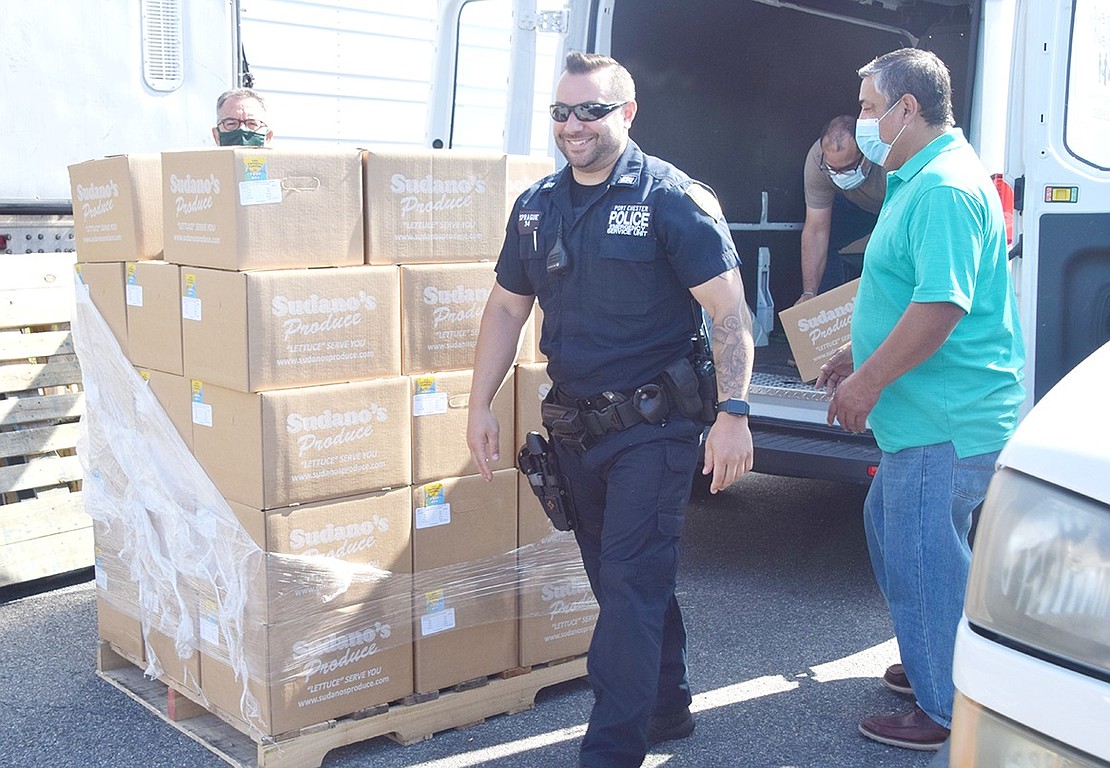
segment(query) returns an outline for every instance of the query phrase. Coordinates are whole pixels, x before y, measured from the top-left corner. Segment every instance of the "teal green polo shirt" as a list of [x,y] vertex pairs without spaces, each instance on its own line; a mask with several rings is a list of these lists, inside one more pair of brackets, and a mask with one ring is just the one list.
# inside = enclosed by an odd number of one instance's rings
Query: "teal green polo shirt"
[[1014,430],[1023,396],[1024,351],[1015,298],[1009,275],[1005,231],[1000,200],[988,174],[959,129],[951,129],[914,154],[900,169],[888,173],[886,195],[879,219],[866,248],[864,267],[852,318],[852,350],[857,368],[888,336],[910,303],[950,302],[966,312],[949,337],[931,357],[886,386],[868,419],[879,446],[886,452],[952,441],[960,458],[999,450]]

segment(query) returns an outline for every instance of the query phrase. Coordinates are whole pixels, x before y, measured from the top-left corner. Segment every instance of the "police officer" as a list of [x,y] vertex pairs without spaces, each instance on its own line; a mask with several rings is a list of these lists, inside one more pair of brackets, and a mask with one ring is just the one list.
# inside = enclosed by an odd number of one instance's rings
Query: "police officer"
[[[640,766],[650,743],[686,737],[693,731],[685,658],[686,634],[674,594],[681,532],[703,428],[671,385],[689,369],[697,301],[712,316],[719,408],[706,441],[704,465],[715,494],[751,468],[753,452],[745,399],[750,381],[753,345],[736,250],[714,193],[669,164],[645,154],[627,137],[637,110],[633,80],[625,68],[608,56],[569,53],[551,110],[555,142],[569,165],[530,188],[515,202],[497,267],[497,281],[484,311],[477,348],[467,436],[470,451],[487,481],[493,477],[485,464],[497,458],[499,425],[489,405],[515,357],[521,330],[537,297],[545,315],[540,342],[554,386],[543,411],[561,472],[567,477],[576,517],[575,534],[600,611],[589,653],[588,670],[595,701],[580,753],[580,766],[614,768]],[[551,410],[560,414],[553,428]]]

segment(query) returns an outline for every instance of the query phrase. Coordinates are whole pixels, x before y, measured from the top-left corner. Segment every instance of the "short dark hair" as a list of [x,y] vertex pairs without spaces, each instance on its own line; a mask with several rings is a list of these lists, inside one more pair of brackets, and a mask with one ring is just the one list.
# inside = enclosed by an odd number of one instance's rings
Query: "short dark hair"
[[218,112],[227,101],[233,99],[252,99],[257,100],[264,110],[266,108],[265,101],[261,95],[253,89],[244,87],[242,88],[237,88],[226,91],[217,98],[216,107]]
[[854,140],[856,117],[849,115],[840,115],[831,119],[822,130],[821,137],[822,142],[826,141],[838,149],[842,148],[848,139]]
[[601,54],[576,51],[570,51],[566,57],[564,72],[573,75],[586,75],[605,70],[609,70],[610,74],[609,82],[610,98],[620,101],[631,101],[635,99],[635,85],[632,77],[626,68],[613,58]]
[[951,84],[949,70],[942,60],[931,52],[913,48],[903,48],[880,56],[858,70],[858,75],[862,78],[872,77],[875,88],[886,100],[888,106],[905,94],[913,95],[920,105],[922,118],[931,126],[954,126],[951,96]]

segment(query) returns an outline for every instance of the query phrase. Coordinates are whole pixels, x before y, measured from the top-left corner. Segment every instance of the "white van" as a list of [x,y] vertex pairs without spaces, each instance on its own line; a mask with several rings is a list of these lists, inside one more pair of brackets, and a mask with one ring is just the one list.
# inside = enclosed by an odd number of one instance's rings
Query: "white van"
[[[631,135],[645,151],[669,160],[717,191],[741,255],[749,305],[756,307],[759,250],[770,251],[770,292],[780,310],[800,295],[800,232],[804,215],[802,164],[806,151],[831,116],[858,113],[858,68],[877,55],[907,44],[935,51],[951,69],[955,118],[996,179],[1004,200],[1013,200],[1013,269],[1027,345],[1027,408],[1078,362],[1110,337],[1110,53],[1110,3],[1101,0],[713,0],[567,0],[548,13],[546,29],[559,39],[559,53],[570,48],[611,54],[627,66],[636,79],[640,109]],[[871,435],[851,435],[825,424],[827,405],[824,393],[800,382],[783,335],[756,349],[751,418],[757,471],[868,483],[880,456]],[[533,114],[529,109],[507,123],[507,149],[527,152],[527,143],[508,144],[512,136],[531,136],[534,131],[512,130]],[[539,76],[540,92],[530,92],[517,82],[516,103],[538,103],[552,92]],[[429,135],[444,146],[452,146],[451,122],[432,122]],[[451,83],[450,46],[443,45],[438,82]],[[442,116],[466,111],[455,107],[440,107]]]

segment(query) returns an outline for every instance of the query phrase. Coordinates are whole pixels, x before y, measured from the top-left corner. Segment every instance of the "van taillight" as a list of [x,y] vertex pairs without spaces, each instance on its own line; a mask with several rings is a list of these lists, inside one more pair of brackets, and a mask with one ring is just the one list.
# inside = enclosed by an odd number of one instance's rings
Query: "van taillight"
[[1002,174],[992,174],[992,179],[1001,200],[1006,230],[1007,245],[1013,245],[1013,240],[1014,191],[1012,186],[1006,182]]

